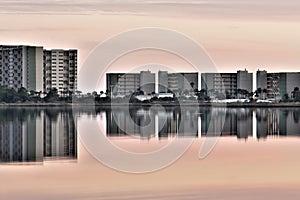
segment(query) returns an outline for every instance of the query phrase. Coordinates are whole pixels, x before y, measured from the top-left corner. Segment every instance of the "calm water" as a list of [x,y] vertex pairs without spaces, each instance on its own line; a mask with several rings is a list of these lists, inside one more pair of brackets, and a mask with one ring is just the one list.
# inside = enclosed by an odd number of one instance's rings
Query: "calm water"
[[[120,107],[109,109],[96,109],[89,107],[73,109],[47,108],[43,109],[23,108],[0,109],[0,199],[54,199],[127,199],[263,199],[299,199],[300,193],[299,189],[300,181],[300,147],[300,109],[292,108],[260,108],[256,109],[210,108],[136,108],[125,109]],[[193,143],[183,155],[171,165],[155,172],[138,174],[123,173],[108,167],[95,159],[83,144],[82,136],[89,136],[94,132],[98,133],[104,138],[125,151],[142,153],[147,152],[155,152],[179,138],[180,141],[193,139]],[[221,136],[211,152],[205,159],[199,161],[198,154],[205,141],[212,139]],[[127,162],[127,158],[117,158]],[[141,166],[138,162],[133,166]]]
[[218,136],[225,137],[232,136],[241,139],[253,138],[257,140],[280,137],[300,137],[300,108],[258,108],[254,109],[246,108],[190,108],[140,108],[134,107],[129,109],[123,108],[104,109],[82,108],[74,110],[70,109],[50,108],[40,109],[26,108],[18,108],[0,109],[0,161],[3,163],[41,163],[46,160],[76,160],[78,148],[78,135],[76,129],[76,124],[80,123],[82,118],[88,118],[91,120],[98,120],[101,127],[103,127],[104,133],[108,138],[117,138],[132,137],[144,140],[161,140],[166,138],[181,137],[201,137]]

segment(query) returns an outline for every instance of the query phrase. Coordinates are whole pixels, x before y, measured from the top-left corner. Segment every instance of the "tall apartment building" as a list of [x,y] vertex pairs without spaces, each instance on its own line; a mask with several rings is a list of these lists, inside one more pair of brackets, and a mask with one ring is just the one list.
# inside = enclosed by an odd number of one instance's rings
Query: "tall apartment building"
[[169,73],[166,71],[159,71],[158,74],[158,93],[162,93],[171,92],[177,94],[186,90],[188,91],[198,89],[198,73]]
[[267,73],[267,71],[262,71],[258,70],[256,74],[257,78],[257,87],[256,89],[267,90],[267,94],[266,94],[268,98],[277,98],[281,99],[286,93],[290,98],[292,95],[293,90],[297,87],[300,88],[300,73],[298,72],[287,72],[271,73]]
[[44,50],[44,55],[43,59],[44,67],[44,91],[49,92],[51,88],[56,88],[60,95],[65,95],[73,93],[77,90],[77,50],[59,50]]
[[25,46],[14,46],[0,45],[0,85],[17,90],[24,86],[28,91],[32,90],[37,91],[43,91],[43,47]]
[[253,76],[254,75],[246,70],[242,71],[237,71],[237,73],[205,73],[201,74],[201,89],[204,89],[209,92],[210,91],[216,91],[221,93],[226,94],[226,93],[232,97],[237,97],[237,89],[246,90],[251,93],[253,90],[253,79],[252,81]]
[[106,74],[106,82],[107,90],[111,91],[112,96],[119,95],[123,96],[126,95],[130,95],[133,93],[138,91],[138,90],[142,91],[146,94],[150,94],[154,92],[155,92],[155,74],[154,74],[149,71],[142,71],[139,73],[110,73]]

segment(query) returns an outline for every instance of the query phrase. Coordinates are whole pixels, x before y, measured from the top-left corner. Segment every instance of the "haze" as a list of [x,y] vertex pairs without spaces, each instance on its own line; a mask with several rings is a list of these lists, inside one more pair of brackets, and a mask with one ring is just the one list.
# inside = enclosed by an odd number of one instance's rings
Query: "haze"
[[62,0],[54,1],[46,0],[42,1],[2,0],[0,4],[0,44],[20,44],[41,45],[47,48],[78,48],[80,56],[79,66],[83,63],[92,49],[101,42],[118,33],[137,28],[146,27],[157,27],[171,29],[184,34],[194,39],[204,47],[220,71],[233,71],[246,68],[251,71],[259,69],[266,69],[270,71],[297,71],[299,67],[300,43],[299,37],[300,33],[300,2],[296,0],[276,1],[266,0],[262,1],[258,0],[232,0],[228,1],[220,0],[200,1],[190,0],[183,2],[177,0],[173,1],[168,0],[150,1],[144,0],[110,1],[82,0],[78,1]]

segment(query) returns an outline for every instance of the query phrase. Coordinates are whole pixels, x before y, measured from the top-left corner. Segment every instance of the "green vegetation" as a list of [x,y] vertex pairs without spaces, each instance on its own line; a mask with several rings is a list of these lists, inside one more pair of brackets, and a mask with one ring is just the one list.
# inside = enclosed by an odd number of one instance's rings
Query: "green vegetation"
[[[115,103],[155,103],[166,102],[177,103],[181,101],[190,102],[210,102],[212,98],[220,100],[239,98],[251,100],[247,102],[254,102],[259,99],[267,100],[267,90],[259,88],[254,92],[250,92],[246,90],[238,89],[235,94],[231,94],[229,91],[225,91],[225,94],[214,90],[207,91],[203,89],[199,90],[195,89],[190,91],[185,90],[178,94],[177,95],[173,94],[173,97],[160,97],[154,94],[150,97],[146,97],[146,99],[142,100],[141,99],[145,98],[143,91],[139,90],[135,92],[130,95],[111,98],[111,92],[108,90],[104,92],[102,91],[98,92],[94,91],[91,93],[84,94],[80,91],[76,91],[74,94],[70,92],[67,94],[59,95],[58,90],[55,88],[51,89],[48,93],[45,93],[33,91],[28,91],[24,88],[20,88],[17,92],[13,89],[2,86],[0,86],[0,103],[73,103],[85,103],[98,104],[114,102]],[[281,102],[300,102],[300,90],[297,86],[291,94],[286,94],[281,97]],[[172,93],[171,91],[168,93]]]
[[61,97],[59,97],[57,89],[53,89],[44,96],[46,97],[42,97],[42,92],[30,91],[29,92],[24,88],[23,87],[16,91],[13,89],[2,86],[0,86],[0,102],[3,103],[25,103],[34,102],[32,103],[45,102],[71,102],[71,96]]

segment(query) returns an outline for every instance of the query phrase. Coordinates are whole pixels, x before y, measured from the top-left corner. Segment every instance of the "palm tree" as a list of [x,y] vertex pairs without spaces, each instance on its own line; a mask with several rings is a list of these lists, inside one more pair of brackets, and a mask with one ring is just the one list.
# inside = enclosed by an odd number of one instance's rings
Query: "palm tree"
[[192,88],[193,90],[194,88],[194,84],[196,83],[192,82],[190,84]]
[[267,89],[263,89],[262,93],[263,91],[263,99],[266,99],[267,91]]
[[299,87],[295,87],[293,92],[292,93],[292,94],[294,101],[299,101],[300,99],[300,92]]
[[81,97],[82,91],[77,90],[76,93],[80,98],[80,95]]
[[93,91],[92,94],[92,96],[97,97],[98,95],[96,91]]
[[100,91],[100,97],[105,93],[102,91]]
[[262,92],[262,90],[263,89],[259,88],[255,91],[255,92],[256,95],[259,99]]
[[105,94],[106,96],[110,96],[111,93],[110,90],[106,90]]
[[238,98],[240,98],[240,96],[242,92],[242,90],[241,89],[237,89],[236,93]]

